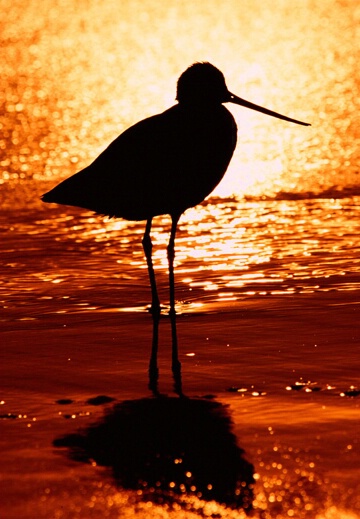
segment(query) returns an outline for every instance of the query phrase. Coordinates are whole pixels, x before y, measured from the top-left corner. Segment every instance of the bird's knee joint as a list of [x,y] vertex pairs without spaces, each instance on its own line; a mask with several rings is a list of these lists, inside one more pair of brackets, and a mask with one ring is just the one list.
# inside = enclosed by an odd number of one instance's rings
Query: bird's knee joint
[[142,243],[143,247],[145,248],[152,249],[152,242],[150,236],[151,235],[146,234],[143,236]]
[[146,258],[147,258],[151,257],[152,253],[153,245],[150,236],[146,235],[143,238],[142,242],[143,248]]

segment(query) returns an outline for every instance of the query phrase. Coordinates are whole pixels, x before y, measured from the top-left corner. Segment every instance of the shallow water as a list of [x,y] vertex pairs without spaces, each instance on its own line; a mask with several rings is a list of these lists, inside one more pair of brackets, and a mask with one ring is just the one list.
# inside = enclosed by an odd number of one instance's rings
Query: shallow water
[[[293,296],[297,294],[337,291],[359,291],[359,255],[360,249],[359,198],[294,201],[242,201],[213,199],[199,207],[187,211],[180,222],[177,239],[176,269],[178,312],[211,311],[240,308],[244,299],[250,296]],[[2,320],[36,317],[46,311],[50,303],[54,311],[70,312],[93,309],[114,309],[145,311],[150,297],[147,272],[141,242],[145,224],[106,219],[80,210],[51,207],[44,211],[2,212],[1,225],[6,238],[3,254],[4,278],[0,287],[6,302]],[[168,303],[166,247],[170,222],[166,217],[156,219],[153,226],[154,260],[163,305]],[[22,300],[19,314],[18,298]],[[23,299],[24,288],[28,297]]]
[[[1,272],[0,281],[1,377],[0,412],[3,498],[0,515],[6,518],[163,517],[242,517],[244,512],[200,499],[196,492],[184,495],[170,506],[130,490],[119,490],[110,474],[93,463],[87,466],[55,453],[51,442],[102,419],[103,406],[93,406],[88,399],[101,394],[135,402],[147,395],[147,371],[151,340],[150,293],[141,242],[145,224],[103,218],[83,210],[42,204],[38,197],[62,179],[86,166],[110,141],[133,122],[167,108],[174,102],[176,78],[188,65],[197,60],[210,60],[224,72],[230,90],[246,99],[313,124],[309,129],[295,126],[237,107],[230,107],[239,127],[239,144],[228,172],[210,199],[182,215],[176,242],[176,291],[179,341],[185,393],[192,398],[211,394],[228,409],[239,444],[255,468],[255,516],[263,519],[292,517],[326,519],[359,517],[359,343],[360,161],[358,49],[360,9],[354,1],[288,1],[168,2],[165,7],[151,0],[138,2],[73,4],[67,0],[46,3],[1,0],[7,23],[1,27],[0,92],[0,184]],[[160,330],[160,384],[162,392],[171,394],[166,249],[170,219],[161,217],[153,220],[154,260],[164,312]]]

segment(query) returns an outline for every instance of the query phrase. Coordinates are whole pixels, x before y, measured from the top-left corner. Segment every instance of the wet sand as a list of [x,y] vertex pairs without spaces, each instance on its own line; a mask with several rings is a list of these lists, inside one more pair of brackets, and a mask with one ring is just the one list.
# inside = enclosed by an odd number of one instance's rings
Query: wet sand
[[[357,380],[359,337],[354,325],[354,316],[358,310],[357,293],[352,291],[273,298],[251,298],[243,302],[243,308],[178,316],[178,327],[184,391],[190,399],[206,396],[228,406],[238,443],[255,469],[255,516],[270,517],[355,517],[359,509],[359,401],[355,390],[352,397],[350,385]],[[63,314],[45,316],[40,320],[24,320],[2,330],[1,363],[2,399],[1,414],[2,487],[1,518],[65,517],[130,517],[135,513],[145,517],[150,505],[152,517],[191,517],[201,512],[189,509],[173,511],[150,502],[146,505],[133,491],[118,491],[111,475],[100,468],[70,460],[53,443],[56,438],[74,433],[101,419],[104,409],[126,400],[134,401],[150,395],[147,386],[147,372],[151,335],[151,315],[112,311],[95,313],[83,311],[67,317],[65,326]],[[170,367],[170,322],[164,317],[161,323],[159,364],[161,392],[173,397]],[[88,400],[100,395],[111,397],[115,401],[99,405],[91,405]],[[220,517],[232,517],[233,511],[216,505]]]

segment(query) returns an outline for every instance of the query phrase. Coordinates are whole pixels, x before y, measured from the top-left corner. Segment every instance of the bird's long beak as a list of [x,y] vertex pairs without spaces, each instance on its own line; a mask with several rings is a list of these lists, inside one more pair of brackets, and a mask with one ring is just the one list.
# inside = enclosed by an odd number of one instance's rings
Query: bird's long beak
[[263,113],[280,119],[294,123],[305,126],[310,126],[311,124],[294,119],[283,115],[268,109],[255,104],[238,97],[233,94],[229,92],[229,97],[228,101]]

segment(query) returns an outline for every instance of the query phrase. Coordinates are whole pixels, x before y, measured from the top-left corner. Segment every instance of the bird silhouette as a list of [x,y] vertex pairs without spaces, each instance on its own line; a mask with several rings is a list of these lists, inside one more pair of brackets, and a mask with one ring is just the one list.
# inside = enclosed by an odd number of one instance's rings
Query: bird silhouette
[[180,217],[185,210],[200,203],[213,191],[224,175],[234,152],[237,139],[237,127],[232,115],[222,104],[230,102],[291,122],[307,126],[308,124],[277,113],[240,98],[228,91],[223,74],[211,63],[194,63],[180,77],[177,84],[176,104],[162,113],[145,119],[128,128],[111,143],[89,166],[65,180],[41,197],[44,202],[63,204],[89,209],[99,214],[138,221],[146,220],[145,231],[142,242],[148,268],[152,297],[151,310],[153,321],[153,337],[149,371],[150,379],[149,388],[157,394],[158,380],[157,353],[158,347],[158,330],[161,310],[152,259],[151,225],[154,216],[168,214],[171,218],[171,229],[167,252],[169,268],[170,314],[172,333],[172,369],[177,393],[182,394],[181,381],[181,365],[178,358],[178,348],[176,326],[174,275],[174,248],[177,225]]

